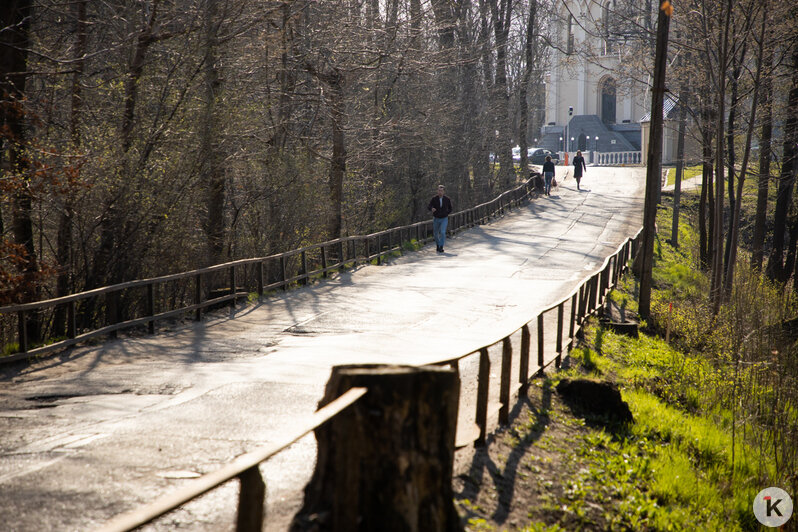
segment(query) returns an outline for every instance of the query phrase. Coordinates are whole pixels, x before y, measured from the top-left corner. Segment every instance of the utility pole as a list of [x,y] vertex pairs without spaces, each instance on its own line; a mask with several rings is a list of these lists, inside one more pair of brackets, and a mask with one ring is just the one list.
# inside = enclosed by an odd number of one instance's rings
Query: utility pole
[[658,14],[651,115],[650,132],[648,150],[644,215],[643,238],[641,253],[641,271],[639,301],[639,314],[642,319],[647,319],[650,315],[654,243],[656,228],[657,203],[660,185],[663,130],[663,108],[669,26],[673,7],[670,0],[662,0]]

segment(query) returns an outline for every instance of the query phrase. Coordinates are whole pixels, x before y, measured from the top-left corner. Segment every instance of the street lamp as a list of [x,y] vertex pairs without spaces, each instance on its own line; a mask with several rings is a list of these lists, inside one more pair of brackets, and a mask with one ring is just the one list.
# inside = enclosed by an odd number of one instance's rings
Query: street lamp
[[560,150],[561,152],[564,151],[563,141],[563,137],[561,135],[559,138],[560,145],[559,143]]
[[586,136],[586,148],[589,152],[589,145],[590,135]]
[[600,137],[596,136],[594,138],[594,151],[596,152],[596,156],[595,160],[598,161],[597,145],[598,143],[599,138]]
[[570,140],[569,151],[572,151],[573,147],[574,139],[574,137],[570,137]]

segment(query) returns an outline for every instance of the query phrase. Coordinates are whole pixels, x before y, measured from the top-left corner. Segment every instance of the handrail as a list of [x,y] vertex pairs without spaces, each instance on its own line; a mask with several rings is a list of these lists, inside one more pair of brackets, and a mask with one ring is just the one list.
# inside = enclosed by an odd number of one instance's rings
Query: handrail
[[[193,481],[179,490],[165,495],[151,503],[116,517],[96,530],[96,532],[123,532],[142,526],[221,485],[254,469],[262,462],[272,457],[353,404],[367,393],[367,388],[356,387],[349,390],[311,415],[300,428],[295,430],[277,442],[243,455],[216,471],[205,475]],[[242,477],[242,490],[245,481]]]
[[[529,360],[531,349],[530,324],[536,322],[538,348],[537,369],[533,374],[539,374],[553,362],[559,367],[563,351],[570,351],[576,333],[586,318],[603,305],[607,293],[618,281],[629,259],[634,257],[636,250],[635,246],[642,233],[642,228],[609,255],[594,273],[566,296],[538,313],[536,317],[493,342],[459,356],[433,362],[432,365],[458,367],[460,359],[479,354],[479,365],[477,399],[475,417],[477,432],[470,435],[470,441],[459,441],[458,446],[469,443],[484,444],[486,438],[489,396],[490,364],[488,349],[502,343],[500,388],[499,423],[505,425],[509,422],[510,401],[513,393],[525,394],[529,379]],[[352,404],[368,391],[364,388],[353,388],[314,414],[301,429],[295,431],[280,442],[243,455],[227,465],[194,481],[180,490],[166,495],[147,505],[112,519],[95,532],[125,532],[142,526],[236,477],[242,482],[239,495],[237,531],[261,530],[265,489],[258,465],[278,453]],[[557,309],[557,329],[556,356],[546,361],[544,337],[544,314]],[[510,337],[520,331],[522,335],[519,365],[519,377],[517,385],[511,386],[511,370],[513,363],[513,351]],[[566,345],[562,341],[564,326],[564,304],[570,300],[571,304],[568,335],[570,339]]]
[[[0,307],[0,315],[16,313],[19,352],[0,358],[0,364],[63,349],[102,334],[116,334],[116,331],[146,324],[150,333],[154,333],[156,321],[184,313],[195,312],[197,320],[201,319],[202,311],[209,306],[227,302],[234,306],[237,299],[246,297],[248,290],[238,290],[237,272],[243,267],[245,278],[249,266],[257,266],[257,272],[251,273],[250,281],[257,285],[257,294],[262,297],[264,290],[285,289],[293,283],[306,284],[311,277],[320,275],[326,277],[330,271],[346,269],[347,265],[376,260],[379,265],[385,255],[402,250],[403,241],[414,239],[425,242],[432,238],[432,220],[426,220],[365,235],[347,236],[263,257],[247,258],[194,270],[150,278],[129,281],[52,299]],[[532,193],[532,178],[518,186],[500,194],[496,198],[450,215],[449,231],[454,233],[504,214],[505,210],[521,205]],[[67,338],[29,350],[27,324],[32,312],[40,313],[51,308],[66,308],[61,319],[66,319],[66,324],[59,323]],[[155,308],[156,288],[162,285],[183,280],[193,282],[194,301],[187,302],[191,288],[179,287],[173,289],[176,307],[157,313]],[[142,315],[119,319],[118,299],[123,291],[146,288],[146,296],[130,296],[146,300],[139,304],[147,309]],[[203,280],[207,276],[229,271],[229,281],[225,281],[226,294],[213,297]],[[91,323],[80,328],[88,331],[79,334],[77,320],[79,303],[91,304],[94,311],[105,311],[104,325],[99,315],[86,317]],[[267,284],[264,280],[264,268],[277,263],[278,279]],[[292,259],[300,261],[292,270],[288,261]],[[99,296],[106,297],[95,304],[87,302]]]

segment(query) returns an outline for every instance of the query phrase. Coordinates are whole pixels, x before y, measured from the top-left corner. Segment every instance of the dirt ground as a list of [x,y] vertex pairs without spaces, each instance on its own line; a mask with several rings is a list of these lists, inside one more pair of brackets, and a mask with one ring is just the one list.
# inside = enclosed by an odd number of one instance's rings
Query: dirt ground
[[550,380],[543,377],[533,381],[526,398],[520,400],[511,414],[511,423],[490,436],[486,446],[475,449],[469,464],[460,464],[454,481],[456,505],[469,531],[506,530],[606,530],[608,523],[605,505],[596,503],[589,494],[582,493],[575,498],[572,490],[589,488],[590,458],[580,451],[583,439],[596,427],[567,405],[553,388]]

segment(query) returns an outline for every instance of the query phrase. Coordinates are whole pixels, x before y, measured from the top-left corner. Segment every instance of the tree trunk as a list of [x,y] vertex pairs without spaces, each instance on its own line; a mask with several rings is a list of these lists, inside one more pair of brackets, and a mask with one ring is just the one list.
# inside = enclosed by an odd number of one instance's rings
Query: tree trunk
[[714,314],[719,313],[722,296],[723,264],[723,230],[724,184],[725,152],[723,144],[724,140],[725,97],[726,87],[726,71],[728,59],[728,55],[731,12],[733,5],[732,0],[727,1],[724,24],[719,27],[721,47],[717,76],[717,84],[718,106],[717,117],[715,178],[716,206],[714,214],[713,228],[711,273],[710,295]]
[[207,209],[205,227],[209,253],[209,264],[225,263],[224,243],[225,237],[225,180],[224,171],[220,164],[221,158],[219,146],[218,129],[214,126],[219,121],[217,106],[222,89],[222,83],[217,66],[218,28],[217,14],[218,10],[218,0],[205,0],[203,15],[203,34],[205,53],[203,63],[204,103],[202,121],[200,127],[200,182],[206,189],[206,205]]
[[743,190],[749,158],[755,123],[763,59],[763,46],[766,29],[767,15],[767,0],[763,9],[759,40],[759,45],[757,53],[757,67],[753,89],[751,110],[748,124],[742,164],[736,192],[737,200],[732,215],[730,226],[728,248],[729,257],[726,272],[724,291],[724,299],[728,302],[732,293],[737,252]]
[[654,245],[656,226],[657,200],[660,188],[663,129],[663,107],[667,58],[668,36],[671,16],[661,7],[658,14],[654,74],[652,92],[650,135],[648,150],[644,215],[643,238],[641,253],[641,275],[639,295],[639,316],[646,320],[650,315]]
[[[19,182],[19,187],[13,194],[11,209],[13,241],[25,251],[19,269],[23,277],[23,285],[18,300],[23,303],[38,300],[39,292],[37,276],[39,268],[35,247],[32,216],[32,198],[29,186],[30,177],[29,166],[25,153],[27,145],[24,102],[26,94],[28,50],[30,46],[30,31],[32,4],[31,0],[7,0],[0,8],[0,100],[0,125],[4,130],[4,155],[8,164],[2,164]],[[30,311],[27,315],[28,341],[37,341],[40,335],[38,314]]]
[[520,116],[519,125],[519,136],[520,158],[521,175],[526,178],[528,174],[528,143],[527,139],[528,119],[528,109],[527,96],[533,65],[535,54],[535,32],[537,0],[530,0],[526,31],[525,54],[525,67],[519,93],[519,112]]
[[671,244],[675,247],[679,248],[679,222],[680,210],[681,188],[684,166],[684,143],[687,114],[687,100],[688,90],[686,85],[682,85],[679,95],[680,104],[677,149],[676,175],[675,180],[673,202],[673,210],[671,234]]
[[330,107],[332,127],[332,157],[329,178],[329,196],[332,210],[328,224],[328,237],[333,240],[342,236],[342,217],[343,183],[346,167],[345,135],[343,127],[344,113],[343,76],[336,68],[329,77],[330,97]]
[[793,44],[792,57],[792,83],[786,108],[787,115],[785,120],[783,150],[783,160],[774,215],[774,222],[773,243],[767,267],[767,274],[770,279],[785,283],[789,278],[791,273],[784,261],[784,249],[788,214],[792,201],[793,190],[796,174],[796,142],[798,142],[798,45]]
[[318,457],[313,477],[305,488],[304,505],[292,521],[291,532],[316,531],[351,532],[364,531],[397,532],[430,531],[453,532],[463,530],[453,502],[452,473],[459,394],[459,379],[456,371],[435,367],[418,367],[355,365],[333,367],[320,408],[354,387],[367,387],[370,391],[365,396],[315,431],[318,444]]
[[759,144],[760,148],[759,155],[759,172],[757,192],[757,203],[752,243],[751,267],[761,271],[764,257],[764,245],[770,174],[772,127],[772,90],[773,76],[772,71],[773,51],[768,49],[764,59],[764,77],[761,88],[762,123]]
[[[70,117],[70,134],[73,149],[77,152],[81,145],[80,129],[81,111],[83,106],[82,97],[82,79],[85,68],[85,59],[87,38],[88,34],[87,7],[87,0],[81,0],[72,5],[75,16],[76,35],[73,59],[74,63],[72,81]],[[72,255],[74,243],[72,229],[74,213],[74,198],[70,188],[65,193],[64,204],[59,217],[56,250],[56,258],[58,265],[58,271],[56,283],[56,297],[61,297],[69,294],[73,266]],[[66,306],[60,306],[55,309],[54,326],[54,337],[64,336],[66,332],[66,324],[67,310]]]
[[500,164],[500,181],[505,189],[515,182],[514,162],[512,157],[511,134],[509,108],[510,101],[507,85],[507,61],[508,43],[511,15],[511,4],[509,0],[501,0],[501,7],[496,0],[489,0],[494,26],[496,57],[496,77],[493,92],[494,96],[493,101],[497,122],[497,129],[499,133],[497,154]]

